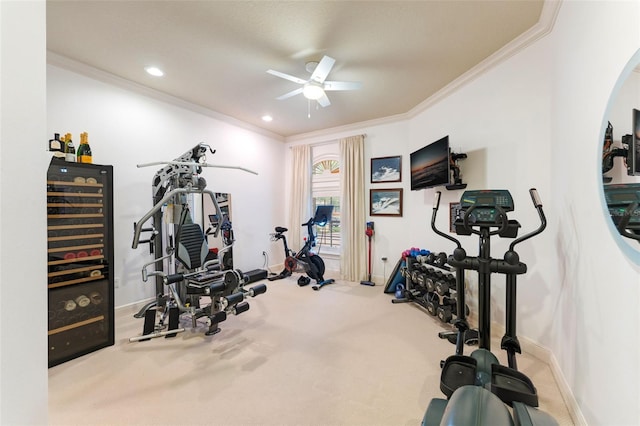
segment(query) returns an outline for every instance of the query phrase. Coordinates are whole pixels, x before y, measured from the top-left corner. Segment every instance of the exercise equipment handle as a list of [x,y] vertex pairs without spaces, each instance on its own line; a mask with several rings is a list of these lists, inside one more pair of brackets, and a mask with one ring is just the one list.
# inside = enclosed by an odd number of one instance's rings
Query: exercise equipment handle
[[453,242],[456,244],[457,248],[462,248],[461,244],[458,240],[453,237],[438,230],[435,225],[435,222],[439,206],[441,195],[441,191],[436,191],[431,222],[431,228],[436,234]]
[[171,284],[173,283],[182,281],[184,278],[184,274],[173,274],[171,275],[167,275],[164,279],[165,284]]
[[518,244],[526,240],[543,232],[547,225],[547,221],[543,210],[543,206],[541,200],[537,191],[538,190],[532,187],[529,191],[532,201],[538,213],[540,220],[540,226],[535,230],[529,233],[518,238],[511,243],[509,247],[509,251],[514,251],[514,247]]

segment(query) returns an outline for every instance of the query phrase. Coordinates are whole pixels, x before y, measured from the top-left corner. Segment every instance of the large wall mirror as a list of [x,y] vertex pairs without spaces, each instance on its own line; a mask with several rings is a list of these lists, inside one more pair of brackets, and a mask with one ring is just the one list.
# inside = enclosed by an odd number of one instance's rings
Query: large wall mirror
[[607,223],[618,245],[629,258],[640,264],[640,50],[638,50],[628,63],[621,75],[610,98],[602,128],[604,137],[600,146],[602,150],[602,168],[603,198],[611,220]]

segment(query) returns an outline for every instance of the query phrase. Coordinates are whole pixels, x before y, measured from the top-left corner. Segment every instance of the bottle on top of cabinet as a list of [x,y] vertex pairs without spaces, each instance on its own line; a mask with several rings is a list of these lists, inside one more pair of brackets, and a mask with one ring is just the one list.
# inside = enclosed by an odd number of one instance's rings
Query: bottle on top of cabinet
[[63,139],[60,138],[60,134],[55,132],[54,137],[54,138],[49,140],[49,151],[53,153],[53,156],[60,158],[62,158],[65,156]]
[[80,144],[77,150],[77,162],[82,163],[92,163],[92,155],[90,146],[88,140],[88,132],[84,132],[80,134],[81,141],[80,139]]
[[72,138],[70,133],[69,132],[66,136],[65,151],[65,160],[68,162],[75,162],[76,160],[76,152],[75,147],[72,141]]

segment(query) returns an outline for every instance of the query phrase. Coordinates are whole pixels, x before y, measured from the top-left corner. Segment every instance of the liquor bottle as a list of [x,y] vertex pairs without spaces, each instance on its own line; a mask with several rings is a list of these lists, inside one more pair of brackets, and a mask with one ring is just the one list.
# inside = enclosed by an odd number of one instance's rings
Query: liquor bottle
[[64,157],[63,145],[63,141],[61,139],[59,134],[55,132],[54,137],[54,138],[49,140],[49,149],[53,154],[53,156],[60,158]]
[[81,163],[92,163],[92,156],[91,149],[88,142],[88,133],[84,132],[81,135],[80,147],[78,147],[77,154],[77,161]]
[[68,162],[75,162],[76,160],[76,151],[70,134],[68,134],[65,147],[65,160]]

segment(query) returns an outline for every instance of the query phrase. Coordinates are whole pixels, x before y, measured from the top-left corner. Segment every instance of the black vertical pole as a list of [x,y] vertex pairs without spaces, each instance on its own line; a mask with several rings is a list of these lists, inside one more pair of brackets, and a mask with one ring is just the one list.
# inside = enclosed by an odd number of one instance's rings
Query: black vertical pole
[[490,269],[490,244],[489,229],[482,227],[480,230],[480,243],[478,260],[479,264],[478,274],[479,280],[479,300],[478,304],[479,318],[479,347],[490,351],[491,342],[490,305],[491,286]]
[[508,357],[508,363],[510,368],[517,369],[516,359],[515,355],[516,349],[513,345],[518,343],[516,335],[516,307],[517,301],[516,274],[506,274],[506,322],[505,329],[506,327],[505,336],[507,338],[502,340],[508,340],[511,344],[506,347],[503,344],[503,349],[506,349]]

